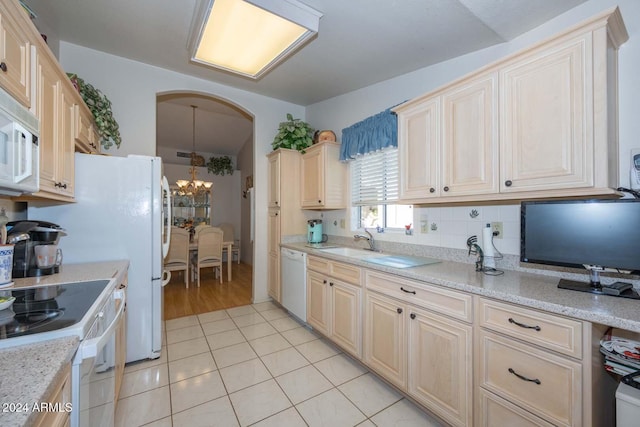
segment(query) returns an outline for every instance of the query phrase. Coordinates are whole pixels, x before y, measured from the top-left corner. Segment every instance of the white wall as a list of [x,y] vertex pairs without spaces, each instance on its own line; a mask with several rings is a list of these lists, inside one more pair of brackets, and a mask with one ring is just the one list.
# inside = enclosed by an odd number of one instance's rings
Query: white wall
[[[421,95],[499,59],[562,31],[611,7],[619,5],[630,38],[619,50],[619,128],[620,158],[620,185],[629,186],[630,148],[640,147],[640,119],[640,80],[637,75],[640,68],[640,0],[591,0],[542,25],[510,42],[478,51],[346,94],[307,107],[307,121],[314,127],[320,129],[333,129],[340,139],[342,129],[385,109]],[[419,224],[423,216],[443,222],[445,227],[439,227],[439,232],[421,235],[418,225],[415,236],[409,237],[401,233],[387,233],[375,236],[381,240],[405,241],[446,247],[465,248],[466,236],[478,227],[474,224],[479,221],[505,221],[504,239],[496,241],[497,247],[505,253],[519,254],[519,218],[517,205],[501,206],[476,206],[448,208],[419,208],[414,211],[414,224]],[[349,227],[350,213],[344,210],[324,213],[327,234],[348,235],[353,234],[353,230]],[[472,220],[468,215],[471,209],[477,209],[481,214]],[[348,225],[344,230],[339,227],[340,219],[345,219]],[[332,225],[335,220],[339,226]]]
[[167,70],[68,43],[60,42],[60,62],[65,70],[75,73],[102,91],[112,102],[114,115],[119,123],[123,142],[120,150],[111,149],[107,154],[123,156],[129,154],[156,155],[156,94],[173,91],[197,92],[218,97],[241,107],[254,116],[254,161],[256,206],[255,219],[255,253],[259,255],[254,258],[254,302],[268,300],[266,284],[267,271],[266,256],[260,256],[267,253],[266,227],[267,221],[267,163],[266,154],[271,151],[271,144],[279,123],[289,113],[299,117],[305,117],[304,107]]

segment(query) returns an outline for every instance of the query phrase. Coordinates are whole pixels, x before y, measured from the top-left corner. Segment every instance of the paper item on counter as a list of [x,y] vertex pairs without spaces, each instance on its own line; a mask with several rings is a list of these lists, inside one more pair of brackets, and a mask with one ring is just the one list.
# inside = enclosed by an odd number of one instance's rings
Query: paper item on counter
[[626,337],[612,335],[611,328],[600,341],[600,351],[605,357],[605,369],[620,375],[626,375],[640,370],[640,342]]

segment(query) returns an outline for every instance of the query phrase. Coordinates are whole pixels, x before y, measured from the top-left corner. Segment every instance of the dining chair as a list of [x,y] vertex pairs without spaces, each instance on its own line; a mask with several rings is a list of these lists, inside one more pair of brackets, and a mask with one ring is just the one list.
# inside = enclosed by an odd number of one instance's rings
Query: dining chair
[[222,259],[223,233],[221,229],[214,227],[208,227],[199,231],[197,235],[198,240],[197,247],[196,263],[197,285],[200,288],[200,269],[212,267],[215,275],[217,268],[220,283],[222,283]]
[[[229,223],[223,223],[217,226],[223,230],[224,236],[223,238],[224,242],[233,242],[231,250],[231,255],[227,254],[227,256],[231,256],[236,255],[237,263],[238,265],[240,262],[240,241],[235,239],[234,230],[234,226]],[[225,246],[223,249],[223,253],[226,253],[228,248]]]
[[164,261],[164,269],[168,271],[183,271],[184,281],[187,289],[189,286],[189,279],[188,275],[190,263],[189,256],[189,233],[186,229],[178,227],[172,227],[171,232],[171,237],[169,251]]

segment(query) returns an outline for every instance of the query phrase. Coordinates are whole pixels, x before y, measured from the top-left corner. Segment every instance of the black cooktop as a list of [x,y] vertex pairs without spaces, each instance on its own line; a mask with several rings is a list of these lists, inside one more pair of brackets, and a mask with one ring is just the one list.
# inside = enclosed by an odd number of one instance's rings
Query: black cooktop
[[73,325],[81,320],[108,284],[110,280],[97,280],[99,281],[81,282],[68,284],[15,289],[0,290],[0,295],[7,296],[12,296],[16,298],[11,308],[0,311],[0,339],[5,339],[32,334],[56,330]]

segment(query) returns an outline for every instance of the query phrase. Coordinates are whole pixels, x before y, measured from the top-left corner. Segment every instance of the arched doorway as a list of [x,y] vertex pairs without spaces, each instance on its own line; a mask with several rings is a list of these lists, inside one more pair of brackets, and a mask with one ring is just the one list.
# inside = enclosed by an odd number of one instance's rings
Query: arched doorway
[[[156,155],[163,158],[164,172],[171,185],[180,179],[190,180],[192,164],[197,164],[194,168],[197,179],[214,183],[211,191],[207,192],[208,202],[201,198],[190,206],[188,202],[176,207],[173,219],[174,225],[191,227],[201,222],[216,226],[224,223],[233,225],[235,237],[240,248],[239,263],[232,262],[232,281],[227,281],[227,263],[224,263],[223,284],[214,279],[212,269],[203,269],[200,289],[190,280],[189,289],[185,288],[183,279],[178,272],[165,289],[165,319],[197,314],[251,303],[253,292],[253,248],[251,235],[253,218],[251,199],[252,195],[254,137],[254,119],[252,114],[234,103],[207,93],[179,91],[157,93],[156,102]],[[223,171],[219,176],[209,173],[207,163],[213,167],[212,158],[218,158],[229,157],[233,166],[233,174]],[[197,161],[192,160],[194,151],[197,157]]]

